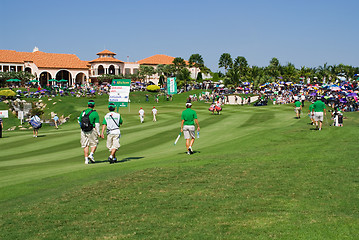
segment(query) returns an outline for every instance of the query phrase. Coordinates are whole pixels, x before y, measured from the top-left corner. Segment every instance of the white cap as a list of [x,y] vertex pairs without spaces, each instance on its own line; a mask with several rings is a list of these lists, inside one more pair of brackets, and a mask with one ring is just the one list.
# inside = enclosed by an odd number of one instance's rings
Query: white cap
[[188,103],[187,101],[186,106],[192,106],[192,105],[189,101]]

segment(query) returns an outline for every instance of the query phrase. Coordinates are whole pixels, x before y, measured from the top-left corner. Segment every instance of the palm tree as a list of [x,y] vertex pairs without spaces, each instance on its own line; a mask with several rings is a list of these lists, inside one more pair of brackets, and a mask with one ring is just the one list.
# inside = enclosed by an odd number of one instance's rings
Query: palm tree
[[298,72],[299,77],[303,77],[304,79],[302,80],[305,80],[309,78],[313,78],[316,74],[316,72],[315,68],[310,68],[303,66],[302,66],[300,70]]
[[139,75],[143,77],[144,77],[145,81],[146,80],[155,73],[154,67],[150,66],[142,65],[140,65],[139,71]]
[[202,67],[203,65],[204,67],[204,62],[202,56],[199,54],[192,54],[190,57],[188,62],[189,62],[190,67],[193,66],[195,67],[195,77],[194,77],[196,80],[197,76],[197,69]]
[[240,78],[245,79],[248,74],[249,68],[248,62],[247,62],[246,58],[242,56],[238,56],[234,61],[233,68],[237,68],[238,69]]
[[173,61],[174,62],[172,62],[175,67],[177,71],[177,72],[185,67],[186,67],[186,63],[184,59],[180,57],[176,57]]
[[317,72],[318,74],[321,78],[323,82],[325,82],[329,76],[330,74],[330,67],[326,62],[323,66],[319,66],[317,69]]
[[340,73],[339,69],[337,65],[331,65],[333,66],[329,66],[330,73],[329,74],[329,80],[333,82],[335,82],[337,79],[338,74]]
[[273,57],[270,62],[269,65],[266,69],[267,74],[271,77],[273,82],[277,80],[278,77],[280,77],[280,70],[281,66],[278,59],[274,57]]
[[225,69],[225,74],[227,73],[227,69],[230,67],[232,67],[233,63],[231,56],[229,53],[224,53],[220,56],[219,63],[219,67],[224,67]]
[[282,67],[282,72],[283,78],[287,81],[291,81],[293,82],[297,77],[297,73],[298,73],[296,68],[295,68],[294,64],[290,63],[288,63],[288,64]]
[[166,64],[166,66],[165,64],[163,68],[162,71],[163,69],[163,74],[167,77],[174,75],[174,74],[176,71],[175,66],[172,64]]

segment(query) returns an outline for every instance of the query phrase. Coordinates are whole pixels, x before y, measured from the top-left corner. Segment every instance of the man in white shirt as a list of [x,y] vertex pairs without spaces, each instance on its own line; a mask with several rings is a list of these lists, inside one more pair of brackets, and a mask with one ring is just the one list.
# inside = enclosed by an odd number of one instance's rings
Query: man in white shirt
[[154,106],[152,110],[153,116],[153,122],[157,122],[156,121],[157,110]]
[[139,111],[139,114],[141,123],[145,122],[144,121],[145,112],[144,111],[142,107],[141,107]]
[[104,131],[107,126],[107,143],[106,145],[110,152],[110,156],[109,156],[108,160],[111,164],[117,162],[116,153],[120,146],[119,137],[120,139],[120,125],[122,125],[123,121],[120,114],[115,112],[114,111],[116,107],[113,103],[110,103],[108,107],[108,108],[110,112],[105,115],[102,128],[101,136],[104,140]]

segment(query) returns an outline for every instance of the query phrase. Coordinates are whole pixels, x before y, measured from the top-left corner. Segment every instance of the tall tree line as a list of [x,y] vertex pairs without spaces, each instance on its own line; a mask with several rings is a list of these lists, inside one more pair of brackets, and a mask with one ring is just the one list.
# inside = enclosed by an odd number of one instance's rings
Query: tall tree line
[[345,77],[348,80],[358,79],[357,78],[356,74],[359,74],[359,68],[348,65],[341,64],[337,65],[329,65],[326,63],[322,66],[311,68],[302,66],[302,67],[298,69],[290,62],[284,65],[281,65],[278,59],[274,57],[270,60],[269,65],[265,67],[249,66],[245,57],[239,56],[232,60],[230,53],[223,53],[219,59],[218,66],[225,69],[225,84],[233,86],[238,86],[245,82],[251,82],[256,87],[267,82],[274,82],[281,81],[297,83],[303,80],[310,79],[311,83],[322,82],[333,82],[337,80],[339,76]]

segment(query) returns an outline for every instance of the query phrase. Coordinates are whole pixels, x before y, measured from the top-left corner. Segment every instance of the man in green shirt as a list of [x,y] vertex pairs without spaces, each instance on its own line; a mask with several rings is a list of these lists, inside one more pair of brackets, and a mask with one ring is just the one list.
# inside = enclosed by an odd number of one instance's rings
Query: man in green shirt
[[309,107],[309,113],[308,113],[311,120],[311,125],[314,125],[315,121],[314,120],[314,114],[313,110],[314,106],[314,102],[312,102],[312,103]]
[[197,115],[195,111],[191,109],[192,104],[188,101],[186,104],[186,110],[183,111],[181,117],[181,132],[185,133],[184,134],[184,137],[186,141],[187,154],[193,154],[192,146],[193,146],[195,139],[195,128],[194,123],[196,123],[197,127],[197,131],[200,131],[199,123],[198,122]]
[[[96,150],[98,143],[98,137],[100,136],[99,127],[100,129],[99,117],[98,113],[94,110],[95,104],[94,100],[89,100],[88,105],[88,109],[84,110],[80,116],[79,118],[79,122],[82,130],[81,133],[81,145],[84,150],[85,162],[85,164],[89,164],[89,160],[93,163],[95,162],[94,158],[94,154]],[[89,148],[91,148],[91,151],[89,155],[89,152]]]
[[322,102],[320,97],[318,97],[316,102],[313,104],[313,108],[312,112],[314,113],[314,120],[316,124],[317,129],[318,127],[318,121],[319,123],[319,130],[323,129],[322,128],[323,116],[323,112],[325,116],[326,114],[326,107],[324,103]]
[[295,110],[297,118],[298,119],[300,119],[301,109],[302,111],[302,104],[298,99],[297,102],[296,100],[294,104],[295,106]]

